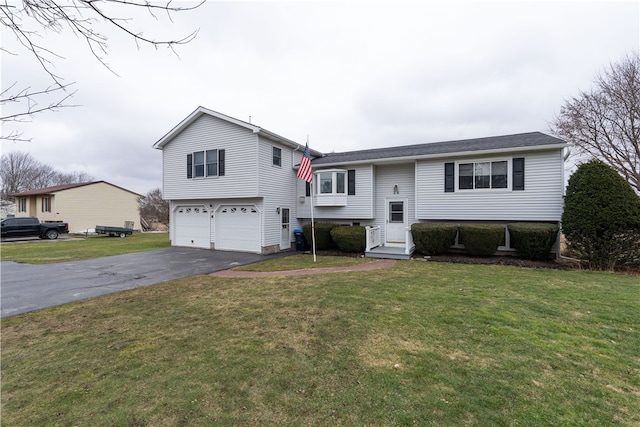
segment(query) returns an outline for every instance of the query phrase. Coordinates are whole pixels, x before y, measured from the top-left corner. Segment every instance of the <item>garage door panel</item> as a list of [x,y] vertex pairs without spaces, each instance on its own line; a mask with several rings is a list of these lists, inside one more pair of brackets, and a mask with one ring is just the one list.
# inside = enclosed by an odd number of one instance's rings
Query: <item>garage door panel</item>
[[256,207],[252,205],[226,205],[219,208],[216,215],[216,240],[215,245],[216,249],[224,250],[241,251],[260,253],[261,249],[260,238],[260,213]]
[[203,207],[181,206],[176,209],[174,217],[175,225],[175,236],[173,246],[183,246],[194,247],[210,249],[210,218],[208,209]]

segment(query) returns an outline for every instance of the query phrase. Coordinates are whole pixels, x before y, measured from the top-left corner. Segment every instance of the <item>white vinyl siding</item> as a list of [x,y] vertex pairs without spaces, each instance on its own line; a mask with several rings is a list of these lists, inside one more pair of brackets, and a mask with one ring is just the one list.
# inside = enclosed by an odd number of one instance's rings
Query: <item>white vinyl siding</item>
[[[281,225],[280,214],[275,208],[290,208],[291,219],[295,218],[295,210],[298,202],[295,191],[296,181],[303,181],[296,178],[296,172],[293,168],[294,164],[294,153],[291,147],[275,143],[265,138],[260,137],[258,168],[256,172],[259,177],[258,195],[264,199],[264,205],[262,231],[264,240],[262,246],[273,247],[281,243]],[[281,167],[274,167],[273,162],[273,147],[281,148]],[[290,238],[293,242],[293,229],[298,228],[297,222],[292,220],[290,230]],[[295,153],[301,156],[302,150]]]
[[[457,164],[473,162],[494,161],[496,157],[430,160],[418,161],[416,178],[417,200],[417,218],[421,220],[474,220],[499,221],[503,220],[514,221],[560,221],[563,203],[563,159],[561,150],[539,152],[515,153],[509,158],[508,189],[459,190],[457,184],[455,192],[444,192],[444,163],[453,161]],[[512,158],[525,157],[525,191],[512,191],[511,184]]]
[[406,200],[407,204],[405,208],[408,226],[415,222],[415,162],[393,165],[375,166],[375,190],[376,212],[376,218],[372,225],[380,226],[383,231],[385,229],[387,214],[387,200]]
[[[346,206],[316,206],[314,210],[314,218],[319,219],[364,220],[374,218],[374,185],[373,181],[374,169],[374,165],[365,165],[361,166],[335,167],[345,171],[345,192],[347,199]],[[299,179],[296,185],[298,198],[296,200],[298,218],[304,218],[309,219],[311,215],[311,197],[305,197],[305,180]],[[347,170],[355,170],[355,195],[348,195],[347,191],[348,187]],[[305,201],[300,204],[300,197]],[[313,186],[318,185],[314,181]],[[317,177],[314,173],[314,179]]]
[[[250,130],[226,121],[207,115],[203,115],[197,119],[170,142],[163,147],[163,196],[167,199],[242,197],[257,197],[258,178],[256,173],[258,136]],[[187,155],[195,152],[225,149],[225,175],[206,179],[187,179]]]

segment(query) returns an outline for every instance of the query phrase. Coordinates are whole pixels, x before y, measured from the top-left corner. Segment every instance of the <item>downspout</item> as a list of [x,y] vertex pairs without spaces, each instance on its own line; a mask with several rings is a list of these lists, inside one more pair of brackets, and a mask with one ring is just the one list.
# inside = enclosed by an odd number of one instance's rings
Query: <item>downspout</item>
[[[292,154],[296,154],[294,153],[300,150],[300,146],[298,143],[293,152]],[[292,155],[292,165],[291,163],[292,170],[296,170],[294,168],[294,164],[295,160],[294,159],[294,155]]]

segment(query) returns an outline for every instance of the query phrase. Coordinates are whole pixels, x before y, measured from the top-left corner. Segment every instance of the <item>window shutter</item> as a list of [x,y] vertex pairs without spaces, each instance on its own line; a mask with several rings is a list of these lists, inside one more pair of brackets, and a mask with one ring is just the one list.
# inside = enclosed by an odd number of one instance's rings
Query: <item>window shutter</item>
[[356,171],[354,170],[348,170],[348,195],[356,195]]
[[309,182],[305,182],[305,187],[306,187],[305,191],[306,197],[310,197],[311,195],[311,184]]
[[223,149],[219,149],[218,152],[218,175],[220,176],[224,176],[225,174],[225,150]]
[[187,178],[190,179],[193,177],[193,155],[191,154],[187,154]]
[[455,163],[451,162],[444,164],[444,177],[445,187],[444,192],[455,192]]
[[524,191],[525,187],[525,158],[513,158],[513,180],[512,191]]

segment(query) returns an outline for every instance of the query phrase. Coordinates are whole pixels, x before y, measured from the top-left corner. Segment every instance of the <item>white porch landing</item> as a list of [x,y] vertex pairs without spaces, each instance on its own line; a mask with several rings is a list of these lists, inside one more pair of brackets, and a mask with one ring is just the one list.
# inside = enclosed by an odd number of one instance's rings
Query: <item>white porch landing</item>
[[366,238],[365,257],[391,259],[406,260],[410,259],[412,254],[415,250],[415,246],[412,239],[410,229],[408,226],[405,230],[405,244],[384,245],[381,238],[381,230],[379,226],[366,226]]
[[410,259],[413,252],[414,252],[414,247],[407,254],[405,248],[406,247],[382,246],[378,246],[365,252],[365,257],[387,259],[408,260]]

